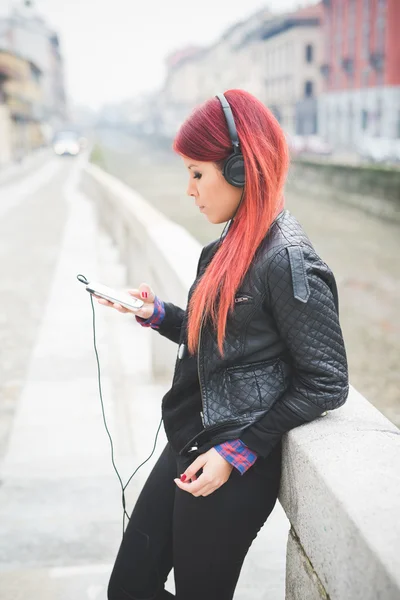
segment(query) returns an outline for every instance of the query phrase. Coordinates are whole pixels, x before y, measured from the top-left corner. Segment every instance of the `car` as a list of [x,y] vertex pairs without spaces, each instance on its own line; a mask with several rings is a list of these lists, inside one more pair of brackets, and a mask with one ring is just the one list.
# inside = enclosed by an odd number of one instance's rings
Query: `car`
[[81,149],[80,136],[76,132],[72,131],[61,131],[54,136],[53,145],[54,152],[59,156],[69,155],[70,156],[74,156],[78,155]]

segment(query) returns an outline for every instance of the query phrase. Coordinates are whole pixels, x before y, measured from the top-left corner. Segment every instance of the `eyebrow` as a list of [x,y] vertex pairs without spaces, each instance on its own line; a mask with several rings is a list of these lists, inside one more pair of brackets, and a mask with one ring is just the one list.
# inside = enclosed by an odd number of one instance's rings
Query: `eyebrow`
[[191,164],[187,167],[190,169],[192,167],[197,167],[199,166],[195,164]]

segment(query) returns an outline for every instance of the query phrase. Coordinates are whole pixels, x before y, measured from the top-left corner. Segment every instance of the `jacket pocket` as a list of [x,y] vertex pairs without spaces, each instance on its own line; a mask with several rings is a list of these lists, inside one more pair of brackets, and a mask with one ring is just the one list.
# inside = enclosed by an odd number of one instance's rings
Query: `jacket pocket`
[[235,307],[240,306],[245,306],[250,304],[254,304],[254,297],[248,294],[244,293],[237,292],[234,301]]
[[288,385],[289,379],[287,371],[283,369],[282,362],[278,357],[273,359],[237,366],[229,367],[224,371],[227,399],[232,414],[236,416],[247,417],[263,413],[271,407],[283,394],[286,390]]

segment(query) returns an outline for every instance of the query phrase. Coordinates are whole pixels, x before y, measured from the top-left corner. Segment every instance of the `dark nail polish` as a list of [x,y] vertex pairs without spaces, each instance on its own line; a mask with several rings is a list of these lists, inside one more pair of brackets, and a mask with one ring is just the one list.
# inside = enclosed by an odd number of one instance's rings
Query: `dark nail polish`
[[180,478],[183,483],[186,479],[186,475],[184,473]]

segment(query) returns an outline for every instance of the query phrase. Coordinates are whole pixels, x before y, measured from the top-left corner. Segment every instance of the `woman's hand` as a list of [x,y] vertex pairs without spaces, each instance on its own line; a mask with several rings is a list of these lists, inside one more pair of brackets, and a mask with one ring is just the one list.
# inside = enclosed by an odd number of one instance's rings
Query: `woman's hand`
[[[207,496],[223,485],[229,479],[231,472],[234,467],[213,448],[197,457],[181,476],[185,475],[185,483],[177,478],[173,480],[179,488],[190,493],[195,496]],[[197,479],[196,474],[202,466],[203,470],[202,473]]]
[[122,313],[133,313],[139,317],[147,319],[153,315],[154,311],[154,303],[155,295],[150,286],[145,283],[141,283],[139,288],[129,289],[125,291],[135,298],[141,299],[144,303],[143,307],[138,310],[131,310],[124,307],[117,303],[111,302],[97,296],[93,295],[98,301],[101,304],[115,309]]

